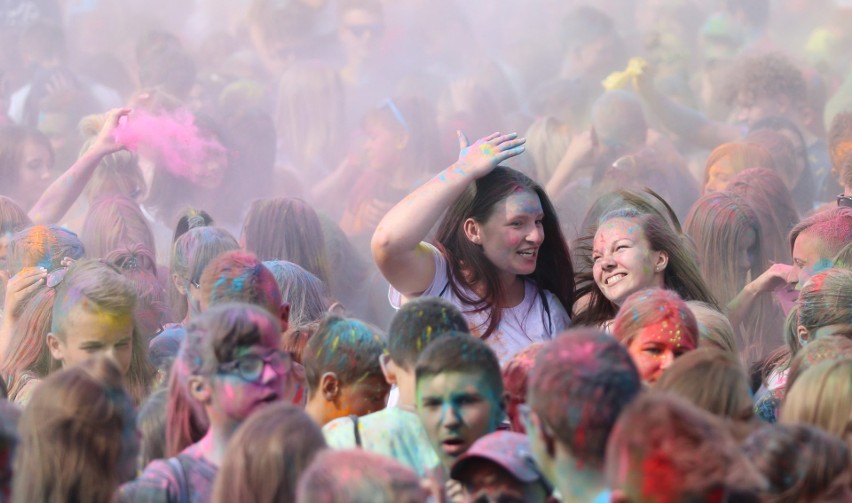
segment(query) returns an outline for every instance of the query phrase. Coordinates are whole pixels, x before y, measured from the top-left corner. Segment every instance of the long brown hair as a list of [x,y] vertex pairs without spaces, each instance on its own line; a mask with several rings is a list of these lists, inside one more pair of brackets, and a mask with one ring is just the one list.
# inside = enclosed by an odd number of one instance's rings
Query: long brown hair
[[[627,207],[608,213],[602,217],[597,226],[613,218],[630,219],[641,227],[653,251],[665,251],[668,256],[668,263],[664,271],[664,288],[675,291],[684,301],[695,300],[702,301],[717,309],[718,305],[713,295],[701,275],[694,257],[695,252],[686,242],[683,236],[676,232],[666,220],[658,213],[644,213],[633,207]],[[587,283],[581,293],[588,296],[588,306],[574,318],[575,324],[584,325],[594,325],[612,319],[618,311],[618,306],[604,296],[596,282],[592,281]]]
[[22,415],[20,423],[21,443],[15,469],[13,502],[79,502],[108,503],[112,501],[116,490],[132,473],[122,473],[126,460],[126,434],[135,430],[135,416],[129,395],[124,388],[119,368],[108,357],[96,357],[82,365],[57,372],[40,384]]
[[2,364],[0,364],[0,373],[7,382],[9,400],[18,401],[18,396],[30,380],[43,378],[62,366],[52,356],[46,343],[46,337],[50,331],[52,320],[52,312],[55,290],[46,286],[41,286],[24,300],[23,306],[19,311],[10,342],[6,354],[2,355]]
[[745,199],[748,204],[756,214],[761,226],[764,252],[768,260],[783,263],[791,263],[791,252],[787,239],[789,233],[800,219],[791,195],[781,179],[774,171],[764,168],[750,168],[741,172],[730,181],[726,190],[734,193]]
[[318,215],[310,205],[301,199],[293,198],[274,198],[254,201],[251,205],[244,221],[242,232],[242,240],[246,250],[255,254],[261,261],[276,260],[285,260],[299,265],[318,277],[324,284],[329,285],[330,276],[324,236]]
[[[497,204],[519,189],[533,192],[539,197],[544,214],[543,223],[544,239],[539,250],[536,270],[527,277],[535,282],[540,298],[544,299],[544,290],[550,291],[570,314],[574,303],[574,274],[569,249],[561,230],[555,210],[541,186],[522,173],[510,168],[498,166],[490,173],[471,184],[449,209],[440,224],[435,237],[436,245],[447,260],[449,286],[463,304],[462,311],[476,313],[488,312],[488,325],[481,338],[487,339],[498,327],[502,318],[502,306],[506,305],[506,293],[498,276],[499,271],[484,254],[482,248],[469,240],[464,231],[464,223],[469,217],[483,224],[491,215]],[[464,289],[473,291],[475,286],[481,286],[482,296],[477,298],[464,293]]]
[[315,457],[326,445],[321,429],[303,410],[287,403],[276,403],[254,414],[239,428],[229,443],[228,454],[218,471],[211,500],[215,503],[245,502],[260,503],[295,502],[298,479]]
[[[737,254],[750,231],[754,234],[755,242],[749,253],[751,261],[750,278],[755,279],[767,269],[768,261],[765,256],[764,234],[757,215],[743,198],[729,192],[717,192],[704,195],[694,204],[683,226],[695,245],[702,275],[711,291],[721,305],[726,305],[738,295],[748,280],[743,271],[736,268]],[[764,294],[756,299],[755,306],[749,312],[742,326],[733,327],[741,336],[743,353],[748,361],[759,359],[781,344],[780,333],[784,315],[774,304],[770,295]]]

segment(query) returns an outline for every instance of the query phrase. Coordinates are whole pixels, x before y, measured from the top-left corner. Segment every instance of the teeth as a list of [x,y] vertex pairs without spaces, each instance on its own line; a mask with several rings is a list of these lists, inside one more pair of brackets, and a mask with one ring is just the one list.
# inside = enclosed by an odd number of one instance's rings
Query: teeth
[[621,279],[626,275],[622,273],[623,274],[619,274],[612,276],[606,280],[606,284],[609,285]]

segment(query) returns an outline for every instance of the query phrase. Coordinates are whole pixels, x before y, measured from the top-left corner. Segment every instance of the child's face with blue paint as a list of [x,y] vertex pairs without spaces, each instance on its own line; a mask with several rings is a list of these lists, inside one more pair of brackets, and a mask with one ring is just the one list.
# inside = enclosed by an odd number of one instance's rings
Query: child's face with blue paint
[[601,224],[595,236],[592,255],[594,280],[604,296],[616,305],[620,305],[631,294],[643,289],[664,287],[664,273],[668,258],[665,252],[653,250],[637,220],[631,219],[614,218]]
[[503,406],[500,397],[496,396],[493,387],[481,373],[448,372],[424,377],[417,380],[417,412],[435,450],[445,468],[449,469],[455,460],[465,452],[477,440],[483,436],[496,430],[503,415]]

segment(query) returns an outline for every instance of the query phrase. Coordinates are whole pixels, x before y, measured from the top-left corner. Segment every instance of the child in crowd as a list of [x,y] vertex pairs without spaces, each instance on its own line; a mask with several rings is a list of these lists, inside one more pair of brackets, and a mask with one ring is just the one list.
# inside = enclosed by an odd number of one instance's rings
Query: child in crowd
[[351,450],[328,450],[317,455],[300,480],[296,499],[296,503],[426,503],[429,499],[430,493],[415,473],[401,464],[389,458],[363,450],[353,449]]
[[299,477],[305,472],[312,461],[326,446],[320,429],[303,410],[285,402],[269,406],[253,415],[241,426],[228,444],[227,455],[218,473],[211,502],[216,503],[246,502],[261,503],[275,503],[295,501]]
[[80,365],[65,369],[48,377],[36,391],[21,417],[21,442],[17,459],[12,501],[21,503],[38,501],[111,503],[120,484],[132,478],[136,471],[136,458],[139,448],[139,441],[136,430],[136,416],[131,398],[123,385],[121,370],[112,358],[98,356],[91,359],[81,360]]
[[389,387],[383,376],[379,358],[385,351],[385,343],[375,331],[360,321],[330,315],[321,323],[316,332],[309,340],[303,356],[308,392],[306,411],[319,425],[324,425],[337,418],[349,416],[363,416],[382,409],[386,406]]
[[417,411],[440,462],[429,477],[446,490],[452,501],[460,501],[462,497],[460,484],[449,477],[454,462],[470,448],[476,440],[497,430],[505,415],[505,403],[499,363],[493,351],[480,339],[467,335],[442,336],[428,345],[418,358],[415,369]]
[[554,489],[537,468],[533,459],[528,439],[525,435],[513,432],[497,431],[479,439],[454,464],[450,476],[463,485],[468,501],[478,502],[485,501],[498,501],[502,503],[546,503],[558,501],[550,495]]
[[240,424],[254,412],[274,402],[291,400],[286,395],[291,372],[289,356],[279,350],[281,331],[279,321],[267,312],[257,307],[244,304],[222,304],[193,319],[189,325],[176,365],[185,368],[187,393],[202,406],[209,422],[209,427],[203,438],[174,457],[152,461],[137,480],[122,486],[119,500],[125,502],[179,501],[203,502],[210,501],[215,476],[226,455],[228,443]]
[[613,338],[595,329],[585,328],[568,331],[544,347],[539,355],[529,377],[528,403],[522,409],[533,454],[545,477],[556,486],[560,493],[578,502],[593,502],[606,501],[608,487],[603,472],[607,440],[622,410],[639,394],[641,386],[640,377],[628,352]]
[[704,412],[674,396],[653,392],[639,397],[626,407],[616,423],[607,446],[605,470],[609,486],[613,492],[611,501],[616,503],[643,502],[702,501],[735,501],[733,494],[738,493],[744,496],[764,487],[765,482],[758,472],[749,464],[726,429]]
[[675,292],[659,289],[649,289],[636,292],[626,299],[613,324],[613,334],[627,349],[638,369],[643,382],[651,384],[657,381],[674,361],[678,357],[698,346],[699,333],[697,323],[694,316],[685,303]]
[[450,336],[467,332],[467,323],[457,308],[445,300],[434,297],[421,297],[413,300],[402,307],[393,318],[388,335],[387,352],[379,357],[383,373],[388,384],[398,386],[398,404],[361,417],[353,416],[336,419],[323,427],[323,431],[330,446],[334,448],[351,448],[358,447],[385,455],[393,458],[424,476],[438,464],[438,460],[427,435],[416,413],[415,364],[420,353],[435,339],[445,335]]

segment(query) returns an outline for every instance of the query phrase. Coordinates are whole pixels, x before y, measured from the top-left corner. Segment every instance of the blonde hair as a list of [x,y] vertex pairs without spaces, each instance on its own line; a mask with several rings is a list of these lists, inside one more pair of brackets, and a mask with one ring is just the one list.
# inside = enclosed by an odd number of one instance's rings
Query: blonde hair
[[780,419],[781,423],[804,423],[814,425],[844,440],[852,448],[852,440],[847,429],[849,419],[852,414],[852,358],[843,360],[825,361],[807,370],[800,375],[788,392],[782,405]]
[[570,127],[554,117],[549,116],[537,119],[527,130],[526,135],[527,141],[526,145],[534,168],[534,177],[538,183],[545,184],[552,176],[571,142]]
[[289,156],[297,171],[302,172],[317,166],[320,170],[331,171],[335,166],[320,164],[332,161],[334,157],[329,155],[341,142],[344,135],[343,129],[344,123],[343,89],[337,73],[333,67],[320,64],[303,62],[291,66],[281,75],[275,124],[282,150]]
[[360,449],[328,450],[318,454],[300,480],[296,499],[297,503],[393,503],[401,501],[412,502],[426,501],[427,493],[421,486],[419,478],[415,472],[393,459]]
[[[133,317],[135,313],[137,294],[132,282],[123,276],[115,266],[95,260],[89,259],[76,262],[70,266],[62,281],[57,287],[52,311],[51,332],[57,337],[64,340],[66,333],[66,322],[73,309],[81,309],[91,312]],[[128,388],[136,404],[140,403],[147,396],[154,378],[155,371],[149,362],[142,335],[134,323],[131,345],[132,351],[130,367],[126,376]]]
[[800,292],[798,302],[798,325],[806,328],[813,338],[818,328],[838,324],[852,324],[852,271],[844,269],[836,269],[832,268],[816,274],[807,281]]
[[253,414],[240,427],[229,443],[228,455],[218,470],[211,501],[215,503],[247,502],[264,503],[290,502],[295,500],[299,477],[308,467],[319,452],[326,448],[326,443],[320,427],[300,408],[288,403],[277,403]]
[[[755,278],[767,268],[768,263],[765,257],[763,233],[758,217],[745,200],[730,192],[717,192],[703,195],[692,207],[684,225],[686,233],[693,239],[697,251],[702,274],[715,298],[722,305],[726,305],[737,296],[748,280],[743,271],[736,268],[737,254],[751,231],[754,236],[754,244],[750,251],[751,262],[750,267],[751,278]],[[776,308],[770,295],[761,295],[756,300],[754,308],[749,311],[742,325],[733,328],[742,335],[744,356],[749,360],[758,359],[775,348],[774,339],[781,326],[783,313]]]
[[687,305],[695,317],[698,324],[699,334],[699,347],[713,347],[736,355],[738,352],[736,345],[736,338],[734,330],[730,322],[726,316],[715,308],[706,303],[699,301],[686,301]]
[[702,348],[690,352],[677,359],[655,384],[655,390],[668,391],[684,398],[700,408],[717,416],[739,421],[751,420],[755,414],[747,375],[736,355],[714,348]]

